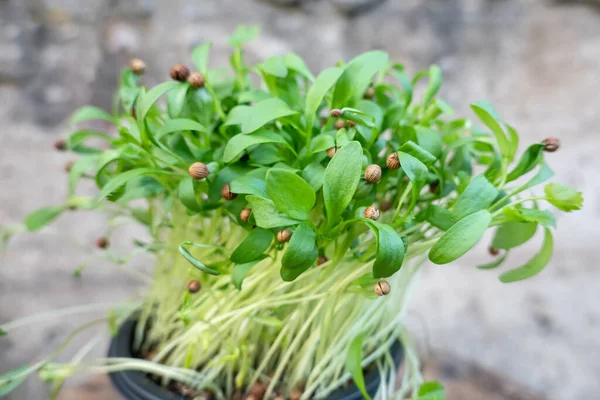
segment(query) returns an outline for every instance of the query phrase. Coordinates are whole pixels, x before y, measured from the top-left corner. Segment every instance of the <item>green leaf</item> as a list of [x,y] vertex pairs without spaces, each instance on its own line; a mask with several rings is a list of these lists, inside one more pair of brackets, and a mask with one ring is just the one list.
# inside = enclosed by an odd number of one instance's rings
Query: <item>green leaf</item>
[[227,144],[223,156],[223,161],[229,163],[235,159],[246,149],[251,146],[264,143],[278,143],[287,145],[287,143],[282,136],[268,130],[263,129],[251,134],[239,134],[232,137]]
[[537,223],[533,222],[508,222],[499,226],[496,231],[492,243],[492,247],[499,249],[509,249],[520,246],[533,237],[537,229]]
[[323,194],[328,220],[328,226],[332,227],[340,221],[342,213],[351,202],[359,182],[361,176],[362,164],[362,148],[359,142],[352,141],[337,151],[326,168],[324,179]]
[[376,278],[383,278],[391,276],[401,268],[404,257],[406,251],[404,241],[392,227],[388,225],[369,220],[365,221],[374,232],[377,239],[376,259],[373,268],[373,276]]
[[264,256],[256,260],[247,263],[235,265],[232,272],[232,282],[237,289],[240,290],[242,289],[242,285],[245,278],[248,273],[252,268],[266,257]]
[[302,176],[309,184],[315,192],[319,191],[323,185],[324,181],[325,169],[319,162],[313,162],[304,168],[302,172]]
[[103,110],[93,106],[85,106],[80,108],[72,115],[71,120],[72,123],[76,123],[89,120],[103,120],[115,124],[115,119],[109,114]]
[[452,212],[447,209],[434,204],[430,204],[428,208],[427,213],[426,220],[432,225],[440,229],[445,231],[449,229],[453,225],[455,221],[453,218]]
[[463,218],[448,229],[432,248],[429,254],[429,260],[436,264],[446,264],[455,260],[462,256],[476,244],[480,240],[491,221],[491,214],[486,210],[481,210]]
[[155,179],[151,177],[143,176],[131,180],[126,184],[124,194],[117,200],[121,203],[126,204],[131,201],[142,198],[148,198],[152,196],[165,191],[165,188]]
[[67,208],[64,204],[59,206],[50,206],[41,208],[33,212],[26,216],[25,221],[25,225],[28,231],[32,232],[40,229],[52,222],[55,219]]
[[167,109],[169,117],[173,119],[179,117],[185,105],[185,99],[190,85],[186,82],[182,83],[180,85],[169,91],[167,98]]
[[267,124],[279,118],[295,114],[297,113],[290,109],[288,105],[282,100],[277,98],[268,98],[257,103],[253,106],[239,105],[232,109],[224,126],[237,125],[241,125],[241,130],[244,135],[255,131]]
[[442,82],[442,73],[440,68],[436,65],[432,65],[429,70],[429,82],[424,94],[423,101],[423,105],[425,109],[435,96],[439,90],[441,86]]
[[370,128],[375,128],[375,117],[360,110],[355,108],[345,107],[341,109],[342,113],[340,117],[346,120],[352,121],[360,125],[363,125]]
[[178,195],[181,202],[185,207],[194,212],[199,212],[203,210],[197,199],[194,187],[194,179],[190,177],[186,177],[180,181],[178,191]]
[[431,165],[435,162],[436,158],[435,156],[425,149],[412,141],[408,141],[402,145],[399,149],[399,151],[409,154],[421,161],[421,162],[427,166]]
[[69,172],[68,181],[68,191],[69,195],[73,195],[76,192],[77,184],[82,176],[87,172],[95,169],[100,158],[101,157],[97,154],[83,156],[76,160],[72,166]]
[[290,226],[300,223],[300,221],[295,220],[283,213],[279,212],[275,205],[271,200],[254,195],[249,195],[245,197],[252,209],[252,213],[255,219],[257,226],[267,229]]
[[414,128],[416,132],[417,141],[418,145],[424,149],[436,158],[436,159],[440,157],[442,153],[442,140],[440,134],[432,129],[419,126],[415,126]]
[[160,84],[154,87],[145,94],[140,93],[140,98],[139,96],[136,109],[137,119],[139,123],[144,120],[149,110],[160,97],[169,91],[179,86],[181,82],[169,81]]
[[288,74],[288,70],[286,65],[284,61],[281,57],[277,56],[271,56],[265,60],[262,64],[259,64],[259,68],[265,73],[271,75],[281,78],[285,78]]
[[74,152],[83,153],[98,152],[101,150],[89,147],[83,145],[85,141],[91,138],[101,139],[106,141],[110,143],[113,139],[111,136],[103,132],[96,131],[92,130],[82,130],[74,133],[68,138],[67,143],[67,148]]
[[501,122],[497,114],[488,102],[482,101],[470,106],[477,116],[493,133],[499,146],[501,155],[505,158],[511,159],[514,155],[512,152],[512,147],[509,142],[504,131],[501,126]]
[[326,94],[334,84],[335,84],[342,74],[343,70],[340,68],[333,67],[325,70],[321,72],[309,90],[306,97],[306,104],[304,113],[306,121],[307,134],[311,135],[315,117],[315,115]]
[[314,76],[308,68],[303,60],[297,55],[293,53],[287,53],[284,58],[285,65],[290,69],[292,69],[311,81],[315,80]]
[[206,76],[208,72],[208,63],[209,53],[212,46],[212,43],[209,42],[198,46],[193,50],[192,55],[192,59],[194,64],[199,72]]
[[542,161],[542,153],[544,145],[540,143],[536,143],[528,147],[521,157],[516,167],[507,175],[506,180],[506,184],[517,179],[531,170]]
[[233,46],[240,46],[254,39],[260,32],[260,27],[254,26],[238,25],[234,32],[228,39],[229,44]]
[[562,211],[569,212],[576,210],[580,210],[583,204],[583,200],[582,193],[576,190],[559,183],[550,183],[545,186],[544,189],[547,201]]
[[281,262],[281,276],[284,281],[293,281],[302,273],[312,266],[316,260],[318,255],[318,250],[316,244],[316,234],[312,227],[306,223],[302,223],[295,230],[290,240],[286,251]]
[[365,334],[361,334],[354,338],[349,347],[346,357],[346,368],[352,377],[357,387],[360,391],[365,399],[371,400],[371,398],[367,392],[364,379],[362,366],[363,354],[362,348]]
[[388,61],[388,54],[382,51],[370,51],[359,56],[352,60],[346,65],[342,74],[336,84],[333,97],[332,108],[353,107],[363,96],[365,91],[371,82],[373,76],[385,67]]
[[220,275],[219,272],[210,268],[205,265],[199,260],[192,255],[186,247],[187,246],[192,246],[202,248],[212,248],[216,247],[212,245],[207,245],[199,244],[189,241],[183,241],[179,246],[179,252],[183,255],[185,259],[193,265],[193,266],[201,271],[211,275]]
[[156,134],[156,139],[159,140],[165,136],[171,133],[185,131],[198,131],[202,132],[207,133],[208,131],[204,126],[197,122],[193,120],[189,119],[171,119],[167,120],[163,126],[159,128]]
[[298,220],[304,220],[308,219],[308,214],[314,205],[316,200],[316,196],[314,191],[306,181],[294,173],[283,169],[272,169],[267,173],[266,187],[269,197],[274,203],[278,210],[287,214],[291,217]]
[[259,196],[265,198],[269,197],[267,193],[266,184],[264,180],[251,176],[247,175],[242,175],[230,183],[230,188],[233,193],[242,194],[250,194]]
[[425,382],[420,386],[417,394],[418,396],[416,400],[445,400],[445,393],[443,385],[437,381],[428,381],[430,382]]
[[258,260],[261,255],[268,249],[273,239],[273,235],[271,231],[257,227],[250,231],[248,235],[240,244],[231,255],[230,260],[237,264],[243,264]]
[[7,331],[1,328],[0,329],[0,337],[7,335]]
[[312,154],[324,151],[335,146],[336,145],[334,137],[329,134],[325,133],[317,136],[312,140],[311,145],[311,152]]
[[504,283],[514,282],[529,278],[541,272],[548,263],[551,257],[553,248],[553,240],[551,232],[548,228],[545,228],[544,233],[544,240],[541,251],[521,267],[503,273],[500,277],[500,281]]
[[165,174],[172,175],[173,173],[168,171],[156,169],[148,168],[137,168],[123,173],[116,176],[106,183],[102,188],[100,194],[96,197],[95,201],[96,205],[129,182],[131,180],[140,176],[154,175],[159,174]]
[[427,166],[418,159],[407,153],[400,151],[397,153],[403,170],[409,178],[412,183],[412,198],[411,207],[416,203],[420,192],[426,182],[427,178],[428,170]]
[[502,212],[503,216],[507,217],[508,221],[531,222],[535,222],[539,224],[548,228],[552,227],[556,227],[556,222],[554,214],[546,210],[533,209],[509,207],[505,207]]
[[498,196],[498,190],[486,179],[484,175],[479,175],[472,179],[472,180],[458,199],[452,211],[455,220],[457,221],[470,214],[489,207]]
[[491,269],[497,268],[498,267],[504,262],[507,257],[509,251],[505,251],[503,255],[492,262],[487,264],[477,266],[478,269],[486,270]]

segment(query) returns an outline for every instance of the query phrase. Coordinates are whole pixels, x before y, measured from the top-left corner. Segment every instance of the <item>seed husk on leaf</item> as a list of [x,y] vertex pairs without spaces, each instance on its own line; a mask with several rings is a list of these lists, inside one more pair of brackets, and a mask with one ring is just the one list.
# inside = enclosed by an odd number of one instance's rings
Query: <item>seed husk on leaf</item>
[[248,222],[250,216],[252,211],[250,208],[245,208],[241,210],[240,215],[240,219],[245,222]]
[[367,183],[376,183],[380,180],[382,175],[382,171],[380,166],[376,164],[371,164],[366,168],[364,176]]
[[144,61],[138,58],[135,58],[130,61],[130,67],[133,72],[137,75],[143,75],[146,69],[146,65]]
[[346,124],[345,120],[339,119],[337,120],[336,120],[334,124],[334,128],[338,130],[341,129],[345,128]]
[[398,153],[396,152],[389,154],[386,160],[386,164],[389,169],[395,170],[400,168],[400,163],[398,155]]
[[374,220],[378,220],[380,216],[380,211],[374,206],[368,206],[367,208],[366,206],[364,213],[364,217],[370,219]]
[[188,68],[184,65],[181,64],[177,64],[172,67],[170,71],[170,75],[173,80],[178,80],[176,81],[184,82],[188,79],[190,72]]
[[188,81],[193,88],[202,88],[205,84],[205,78],[203,74],[199,72],[194,72],[190,74]]
[[384,296],[390,293],[391,288],[388,282],[384,280],[381,280],[374,285],[374,292],[379,296]]
[[225,184],[221,191],[222,197],[226,200],[232,200],[238,197],[236,193],[232,193],[230,189],[230,185],[229,184]]
[[560,147],[560,140],[554,137],[549,137],[545,139],[541,142],[545,145],[544,146],[543,150],[546,152],[553,152],[557,151]]
[[282,243],[289,241],[292,235],[292,233],[291,231],[287,229],[282,229],[284,230],[280,230],[277,234],[277,240]]
[[188,171],[190,175],[193,179],[198,180],[205,178],[209,175],[209,171],[207,167],[204,163],[200,162],[196,162],[192,164],[191,164],[188,170]]

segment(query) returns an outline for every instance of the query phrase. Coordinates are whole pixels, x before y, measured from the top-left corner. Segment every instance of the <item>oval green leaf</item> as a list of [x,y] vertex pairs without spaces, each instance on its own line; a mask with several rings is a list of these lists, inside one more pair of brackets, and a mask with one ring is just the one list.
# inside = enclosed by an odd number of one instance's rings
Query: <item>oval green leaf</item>
[[314,205],[316,200],[316,194],[309,184],[303,179],[291,171],[280,169],[272,169],[267,173],[266,185],[266,189],[270,199],[273,201],[278,210],[287,214],[291,217],[298,220],[304,220],[308,219],[308,214]]
[[445,233],[432,248],[429,254],[429,260],[436,264],[447,264],[457,259],[463,255],[475,245],[480,240],[491,221],[491,214],[486,210],[480,210],[461,219],[451,227]]
[[326,168],[324,179],[323,194],[328,220],[328,226],[331,227],[339,222],[342,214],[352,200],[360,179],[362,167],[362,147],[358,141],[352,141],[338,150]]

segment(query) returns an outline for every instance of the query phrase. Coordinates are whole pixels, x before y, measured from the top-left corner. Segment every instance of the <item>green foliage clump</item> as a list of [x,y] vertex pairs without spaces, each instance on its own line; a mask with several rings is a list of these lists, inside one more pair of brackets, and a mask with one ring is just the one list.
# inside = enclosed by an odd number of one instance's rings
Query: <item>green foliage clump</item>
[[[554,214],[539,207],[544,200],[566,213],[581,208],[583,200],[579,192],[556,183],[546,184],[543,195],[530,197],[524,193],[552,177],[543,152],[557,150],[558,141],[533,143],[518,158],[519,135],[486,101],[471,105],[479,122],[453,117],[453,110],[437,96],[443,79],[437,65],[410,78],[403,66],[389,61],[387,53],[373,50],[314,76],[298,55],[274,56],[252,67],[245,63],[243,45],[258,32],[248,27],[238,29],[230,39],[232,73],[208,68],[210,43],[193,50],[194,73],[179,64],[171,74],[175,80],[144,88],[140,60],[122,73],[113,114],[85,106],[73,115],[73,124],[100,118],[115,126],[116,135],[86,129],[77,130],[64,141],[64,148],[80,155],[69,170],[67,204],[40,209],[26,217],[25,227],[32,232],[43,227],[69,208],[108,209],[117,216],[127,215],[147,226],[153,242],[139,246],[157,254],[159,262],[150,292],[139,314],[136,346],[143,352],[157,347],[161,368],[150,370],[226,397],[264,381],[268,395],[283,381],[288,391],[301,384],[307,396],[324,397],[352,376],[366,398],[362,369],[376,362],[385,377],[393,376],[396,367],[383,356],[398,338],[406,336],[400,324],[406,289],[421,260],[445,265],[461,257],[478,243],[488,228],[496,229],[490,251],[501,256],[481,269],[498,268],[512,249],[528,241],[541,229],[544,238],[541,251],[525,264],[500,275],[501,282],[515,282],[538,274],[551,259]],[[94,179],[100,193],[91,198],[75,194],[81,179]],[[418,368],[407,368],[405,383],[414,388],[419,379]],[[423,385],[423,394],[441,391],[437,384]],[[390,295],[380,299],[383,277]],[[149,370],[145,362],[137,361],[134,368]],[[190,279],[195,281],[193,293],[185,288]],[[261,79],[253,86],[252,75]]]

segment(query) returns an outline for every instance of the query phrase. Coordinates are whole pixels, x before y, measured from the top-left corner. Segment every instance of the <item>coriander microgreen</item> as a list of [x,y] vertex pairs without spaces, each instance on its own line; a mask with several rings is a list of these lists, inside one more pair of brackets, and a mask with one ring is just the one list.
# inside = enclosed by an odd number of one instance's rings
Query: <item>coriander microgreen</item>
[[[136,250],[155,253],[159,264],[152,287],[140,308],[136,338],[138,347],[160,347],[156,360],[170,359],[168,364],[152,363],[152,373],[177,381],[193,381],[228,398],[239,388],[248,389],[268,375],[265,398],[270,398],[277,385],[304,386],[304,398],[325,397],[352,376],[363,396],[368,398],[362,374],[366,356],[393,380],[396,368],[381,357],[403,333],[401,321],[406,288],[418,262],[427,255],[434,264],[452,263],[474,247],[489,227],[495,230],[489,253],[498,257],[478,269],[495,269],[508,262],[509,250],[525,243],[544,227],[543,249],[526,264],[499,275],[502,282],[513,282],[538,274],[549,261],[553,245],[550,229],[556,226],[554,213],[543,208],[547,203],[567,213],[582,208],[582,193],[558,183],[546,184],[543,195],[529,196],[525,192],[553,177],[548,154],[560,149],[558,138],[541,138],[518,156],[519,134],[488,102],[476,102],[471,108],[484,127],[476,128],[470,119],[452,117],[454,110],[439,97],[442,81],[442,70],[435,65],[411,77],[403,65],[390,63],[384,51],[371,51],[314,75],[298,55],[272,56],[255,65],[246,64],[243,46],[259,33],[256,27],[239,27],[228,40],[232,46],[231,71],[209,68],[211,43],[201,44],[191,52],[196,72],[179,63],[170,72],[174,80],[147,89],[144,85],[145,62],[137,60],[122,72],[114,110],[110,114],[94,107],[84,107],[72,115],[73,135],[54,144],[57,151],[72,150],[79,158],[69,166],[68,200],[62,205],[43,208],[26,216],[24,227],[1,231],[4,240],[18,231],[42,229],[68,208],[109,210],[111,218],[128,218],[147,226],[153,245],[138,245]],[[419,375],[405,389],[423,400],[443,399],[443,389],[436,383],[425,383],[418,390]],[[95,181],[100,193],[91,198],[77,195],[78,184],[87,178]],[[115,125],[115,134],[85,129],[84,122],[100,119]],[[73,365],[41,368],[45,377],[69,375]],[[0,376],[0,391],[10,391],[23,375]],[[127,366],[116,360],[110,370],[129,368],[147,370],[146,361],[129,360]],[[130,258],[118,256],[107,249],[105,258],[120,265]],[[111,313],[112,328],[128,316]],[[423,86],[422,100],[416,101],[415,85]]]

